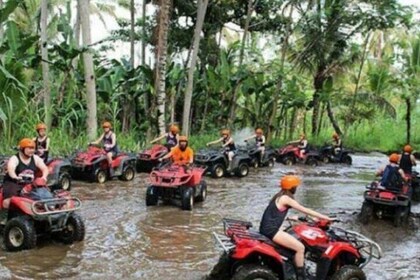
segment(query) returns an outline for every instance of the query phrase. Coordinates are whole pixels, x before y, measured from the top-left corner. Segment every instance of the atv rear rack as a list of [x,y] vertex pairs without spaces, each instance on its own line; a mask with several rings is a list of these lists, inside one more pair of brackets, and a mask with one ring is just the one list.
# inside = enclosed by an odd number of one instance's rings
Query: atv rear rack
[[[76,211],[80,209],[82,204],[79,198],[55,198],[53,199],[47,199],[36,201],[34,201],[31,205],[31,209],[33,213],[37,216],[44,216],[62,213],[67,213]],[[71,208],[61,209],[55,209],[57,205],[60,207],[62,207],[72,201],[75,205]]]
[[363,235],[357,232],[336,227],[331,226],[329,232],[330,236],[338,241],[342,240],[343,241],[350,242],[354,247],[358,249],[359,253],[366,259],[360,266],[361,269],[368,264],[373,258],[380,259],[383,255],[382,249],[377,243]]

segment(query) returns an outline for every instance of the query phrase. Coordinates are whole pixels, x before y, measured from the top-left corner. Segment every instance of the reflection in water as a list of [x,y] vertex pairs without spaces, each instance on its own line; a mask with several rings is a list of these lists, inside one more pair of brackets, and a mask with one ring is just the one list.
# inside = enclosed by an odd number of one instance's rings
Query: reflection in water
[[[85,202],[82,212],[87,228],[87,234],[84,242],[69,246],[45,241],[34,250],[17,253],[7,253],[0,247],[0,279],[41,279],[120,279],[202,279],[217,261],[219,254],[214,245],[210,232],[222,230],[220,221],[224,216],[252,221],[257,229],[263,211],[269,200],[278,190],[278,181],[281,176],[291,172],[303,177],[303,186],[298,190],[297,199],[307,206],[325,213],[338,213],[344,222],[340,226],[358,231],[377,241],[384,249],[384,259],[372,262],[366,269],[369,279],[419,279],[420,262],[417,255],[420,250],[420,233],[405,228],[395,229],[390,222],[381,221],[363,228],[357,223],[355,213],[361,208],[364,186],[374,178],[374,171],[388,161],[384,155],[374,156],[353,156],[354,164],[350,167],[338,165],[324,165],[314,168],[303,166],[287,167],[279,164],[270,170],[266,169],[253,172],[246,178],[226,178],[218,180],[206,178],[208,185],[208,198],[204,204],[197,204],[192,212],[182,211],[177,205],[163,205],[145,208],[145,190],[148,175],[140,174],[134,182],[121,182],[116,180],[102,185],[75,182],[74,193]],[[420,212],[419,205],[413,205],[413,212]]]

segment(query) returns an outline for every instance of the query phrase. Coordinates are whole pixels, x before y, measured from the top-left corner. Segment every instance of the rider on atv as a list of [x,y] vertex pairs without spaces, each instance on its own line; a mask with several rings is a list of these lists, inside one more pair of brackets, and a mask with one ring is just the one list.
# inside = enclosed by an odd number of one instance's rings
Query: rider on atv
[[169,153],[161,158],[157,160],[161,161],[168,158],[172,158],[172,162],[177,165],[180,165],[187,166],[193,163],[193,157],[194,159],[193,150],[189,147],[188,146],[188,138],[185,136],[179,136],[179,145],[173,147]]
[[38,123],[36,127],[37,135],[38,133],[37,137],[33,138],[33,141],[35,141],[35,154],[39,156],[40,158],[44,160],[45,164],[48,160],[48,158],[50,143],[50,138],[46,135],[46,131],[47,127],[44,123]]
[[221,132],[222,137],[217,140],[207,143],[206,146],[212,145],[215,144],[222,142],[223,143],[222,147],[224,148],[224,152],[228,159],[229,165],[228,163],[227,171],[231,171],[232,167],[232,161],[237,151],[234,141],[230,134],[230,130],[228,129],[223,129]]
[[403,186],[404,181],[408,181],[403,171],[398,164],[400,157],[398,154],[394,153],[389,156],[389,164],[382,168],[377,171],[376,176],[382,176],[380,182],[380,186],[386,189],[391,190],[401,191]]
[[399,161],[399,165],[406,175],[411,177],[412,173],[412,167],[415,166],[416,166],[416,161],[414,155],[412,155],[412,147],[409,145],[405,145],[403,149],[403,153]]
[[169,132],[162,135],[154,139],[149,143],[152,144],[156,142],[161,140],[166,137],[166,143],[165,145],[169,151],[174,147],[178,145],[179,139],[179,127],[176,125],[172,124],[169,128]]
[[114,170],[112,167],[112,158],[116,156],[118,154],[119,150],[117,144],[116,138],[116,134],[112,131],[112,127],[111,123],[107,121],[103,123],[102,127],[104,131],[104,133],[95,141],[88,144],[98,145],[101,141],[103,144],[105,152],[106,150],[109,169],[109,173],[111,177],[114,176]]
[[287,144],[298,144],[298,147],[300,151],[300,157],[301,159],[305,159],[305,155],[309,147],[308,146],[308,142],[304,133],[301,133],[300,135],[300,139],[298,140],[292,141]]
[[40,157],[34,154],[36,145],[34,141],[28,138],[25,138],[20,141],[19,146],[19,152],[8,160],[7,168],[7,172],[4,178],[3,187],[3,208],[8,208],[9,206],[11,197],[20,195],[23,187],[19,182],[24,177],[30,177],[34,178],[36,170],[39,169],[42,173],[42,179],[46,182],[49,173],[48,168]]
[[334,132],[332,136],[333,140],[332,141],[333,151],[335,156],[341,155],[340,154],[342,150],[342,141],[338,133]]
[[264,156],[265,148],[265,144],[266,140],[264,134],[263,136],[263,131],[261,128],[257,128],[255,131],[255,135],[249,137],[244,139],[245,142],[253,138],[255,138],[255,143],[257,147],[257,148],[260,152],[260,155],[259,160],[261,164]]
[[260,226],[260,232],[278,244],[296,251],[295,260],[297,276],[297,280],[305,279],[304,260],[305,246],[293,236],[281,229],[282,224],[290,208],[293,208],[305,214],[321,219],[328,220],[333,220],[327,216],[305,207],[299,204],[294,198],[296,190],[300,183],[300,179],[296,176],[290,175],[285,175],[280,182],[281,191],[274,195],[264,212]]

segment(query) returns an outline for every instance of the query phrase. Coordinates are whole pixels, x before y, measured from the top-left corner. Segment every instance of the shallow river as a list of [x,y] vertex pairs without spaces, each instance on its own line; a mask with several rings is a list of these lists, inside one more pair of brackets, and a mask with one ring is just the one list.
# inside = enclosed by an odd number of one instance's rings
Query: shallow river
[[[325,165],[314,168],[299,166],[286,167],[277,163],[273,169],[252,171],[248,177],[241,179],[234,178],[217,180],[206,178],[208,185],[208,196],[204,204],[196,204],[193,211],[183,211],[178,207],[171,205],[163,205],[145,208],[145,193],[147,182],[147,175],[141,174],[132,182],[111,181],[103,185],[74,182],[73,189],[74,195],[82,199],[84,203],[81,213],[85,221],[87,231],[85,241],[69,246],[44,240],[33,250],[16,253],[5,252],[3,244],[0,248],[0,279],[204,279],[218,259],[219,254],[211,235],[211,231],[221,231],[221,218],[226,217],[250,220],[257,226],[263,211],[270,198],[278,191],[278,179],[287,172],[295,172],[303,178],[303,186],[297,190],[297,199],[303,204],[325,213],[337,213],[339,218],[344,221],[340,226],[360,232],[381,244],[385,256],[380,260],[374,260],[365,269],[369,279],[420,279],[420,231],[408,227],[395,229],[390,221],[377,221],[373,224],[363,227],[357,222],[357,213],[361,207],[364,186],[374,178],[374,171],[388,160],[383,155],[354,155],[352,167],[337,165]],[[416,204],[411,210],[415,213],[420,213],[420,205]]]

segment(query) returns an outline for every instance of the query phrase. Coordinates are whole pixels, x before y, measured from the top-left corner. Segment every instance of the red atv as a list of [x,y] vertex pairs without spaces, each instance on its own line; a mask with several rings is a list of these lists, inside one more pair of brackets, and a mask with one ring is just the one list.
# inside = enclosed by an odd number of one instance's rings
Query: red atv
[[407,223],[411,208],[411,201],[409,191],[409,187],[405,185],[399,191],[398,189],[392,190],[381,187],[376,181],[365,187],[367,189],[364,193],[364,200],[359,217],[362,224],[368,224],[374,218],[392,217],[394,226],[399,227],[403,221]]
[[[105,150],[93,145],[89,145],[87,151],[79,152],[71,159],[71,175],[73,179],[85,179],[93,182],[104,183],[111,177],[109,173],[109,167]],[[117,156],[113,158],[112,167],[114,169],[114,173],[113,177],[117,177],[121,180],[126,181],[134,180],[135,174],[136,157],[134,155],[125,153],[119,153]]]
[[144,172],[149,173],[147,172],[153,171],[151,170],[159,164],[159,163],[158,159],[162,157],[168,153],[168,149],[166,146],[160,145],[153,145],[153,147],[149,149],[147,149],[141,152],[137,155],[137,162],[136,166],[137,168],[137,172]]
[[296,162],[301,162],[314,167],[318,165],[318,161],[317,158],[319,158],[319,153],[315,151],[309,151],[305,153],[304,157],[301,157],[300,153],[300,149],[298,148],[296,144],[287,144],[287,145],[281,148],[277,151],[276,161],[282,163],[286,165],[292,165],[298,163]]
[[201,202],[205,201],[207,194],[207,187],[206,183],[202,178],[206,168],[195,166],[189,167],[172,164],[168,164],[157,170],[152,171],[150,175],[150,186],[148,186],[146,194],[146,206],[157,205],[159,200],[169,201],[172,199],[181,199],[181,208],[184,210],[192,210],[193,208],[194,202]]
[[[67,191],[71,190],[71,178],[70,174],[71,168],[71,164],[69,160],[60,158],[53,158],[47,161],[46,164],[49,170],[47,185],[49,187],[53,190],[62,189]],[[3,178],[7,171],[7,164],[9,157],[4,157],[0,162],[0,177]],[[41,177],[40,171],[39,173],[38,171],[35,177]]]
[[61,190],[51,193],[48,187],[40,185],[36,185],[37,179],[32,183],[25,183],[21,196],[16,196],[11,198],[9,208],[3,210],[3,193],[2,186],[0,186],[0,212],[2,213],[0,221],[0,230],[3,234],[5,246],[8,251],[17,251],[35,248],[38,236],[47,234],[66,244],[71,244],[75,242],[84,240],[85,232],[85,227],[82,218],[74,212],[81,208],[81,203],[79,199],[71,196],[69,192]]
[[[316,272],[309,273],[309,279],[322,280],[326,279],[341,280],[365,280],[366,277],[362,269],[373,257],[379,259],[383,254],[378,244],[358,233],[331,226],[326,220],[316,221],[309,221],[305,218],[300,218],[300,223],[291,223],[286,231],[294,236],[305,245],[305,259],[316,264]],[[212,273],[218,270],[219,275],[223,271],[223,275],[235,280],[262,279],[270,280],[281,279],[295,279],[294,251],[276,244],[265,236],[251,229],[253,225],[249,222],[227,219],[223,219],[224,229],[224,235],[213,233],[218,245],[223,249],[224,253]]]

